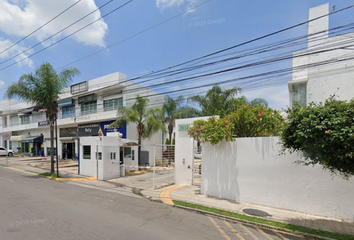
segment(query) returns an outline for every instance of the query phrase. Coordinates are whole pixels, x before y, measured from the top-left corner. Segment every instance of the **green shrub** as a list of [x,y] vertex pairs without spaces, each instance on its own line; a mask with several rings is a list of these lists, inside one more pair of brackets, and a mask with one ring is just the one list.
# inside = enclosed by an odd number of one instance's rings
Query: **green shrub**
[[312,103],[306,107],[295,106],[294,108],[287,111],[288,115],[287,120],[282,135],[282,143],[284,150],[288,150],[299,153],[304,158],[298,162],[307,165],[312,165],[319,164],[333,173],[339,173],[346,177],[354,174],[354,100],[348,102],[329,99],[324,104],[320,103],[318,104]]

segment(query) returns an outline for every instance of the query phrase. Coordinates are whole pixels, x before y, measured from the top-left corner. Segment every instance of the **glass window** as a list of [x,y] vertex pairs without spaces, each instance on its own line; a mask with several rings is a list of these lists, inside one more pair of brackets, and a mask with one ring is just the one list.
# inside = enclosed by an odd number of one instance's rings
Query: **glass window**
[[133,149],[131,154],[132,156],[132,160],[135,160],[135,151]]
[[116,158],[116,153],[115,152],[111,152],[110,155],[111,156],[111,160],[115,160]]
[[293,106],[297,103],[301,105],[302,106],[306,106],[306,94],[307,96],[306,89],[306,83],[301,83],[303,84],[294,84],[292,87],[292,106]]
[[115,98],[117,99],[104,100],[103,105],[104,103],[104,111],[106,111],[117,110],[118,108],[123,106],[123,98]]
[[93,102],[82,103],[81,106],[81,114],[83,115],[87,115],[92,113],[96,113],[97,111],[97,101],[91,101]]
[[91,159],[91,146],[83,146],[83,159]]
[[29,153],[29,144],[27,141],[26,143],[22,143],[22,151],[25,153]]
[[62,107],[62,118],[70,118],[75,116],[75,106],[66,106]]
[[97,154],[97,158],[98,160],[102,160],[102,152],[97,152],[99,153],[95,153]]
[[131,147],[124,147],[124,158],[132,158],[131,151]]
[[22,115],[24,116],[20,116],[21,122],[21,124],[29,124],[30,122],[30,116],[28,115]]
[[[47,147],[47,151],[48,155],[50,155],[51,149],[51,147]],[[56,157],[56,148],[54,148],[54,154]],[[23,147],[23,146],[22,145],[22,147]],[[22,149],[23,151],[23,148]]]
[[80,92],[87,91],[87,82],[83,82],[78,84],[72,85],[70,88],[71,90],[71,94],[79,93]]

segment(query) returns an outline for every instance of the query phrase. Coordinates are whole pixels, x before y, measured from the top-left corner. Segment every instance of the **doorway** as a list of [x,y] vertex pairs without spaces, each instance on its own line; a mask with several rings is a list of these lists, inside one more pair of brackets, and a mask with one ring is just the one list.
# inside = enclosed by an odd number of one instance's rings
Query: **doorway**
[[74,159],[75,153],[76,152],[75,149],[75,142],[66,142],[62,144],[62,159]]

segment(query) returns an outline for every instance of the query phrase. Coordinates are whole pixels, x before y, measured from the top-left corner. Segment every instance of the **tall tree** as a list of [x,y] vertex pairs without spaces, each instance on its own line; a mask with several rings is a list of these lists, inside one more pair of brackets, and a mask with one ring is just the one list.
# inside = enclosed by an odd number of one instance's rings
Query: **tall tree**
[[123,124],[134,123],[137,125],[138,141],[138,161],[139,167],[141,164],[141,142],[143,138],[149,138],[152,134],[160,129],[164,131],[165,127],[163,123],[163,113],[161,108],[157,107],[148,108],[149,99],[141,97],[137,95],[135,103],[130,107],[122,107],[118,109],[118,115],[119,119],[112,123],[109,127],[115,127],[120,126]]
[[164,123],[167,124],[168,131],[169,137],[169,144],[172,144],[172,135],[175,124],[175,120],[181,118],[191,117],[198,116],[199,112],[194,109],[194,108],[182,105],[184,98],[183,96],[179,96],[175,99],[174,99],[169,96],[165,96],[165,101],[163,105],[164,119]]
[[197,95],[192,96],[187,99],[199,105],[201,109],[201,115],[206,116],[218,115],[222,117],[228,114],[230,110],[229,106],[232,105],[231,100],[232,102],[235,96],[242,90],[238,87],[233,88],[224,90],[218,85],[214,85],[210,90],[208,90],[205,96]]
[[58,96],[63,88],[67,87],[75,75],[79,74],[79,71],[75,68],[65,69],[58,73],[54,69],[50,63],[44,63],[33,73],[23,74],[18,81],[9,86],[4,97],[11,98],[17,97],[21,100],[30,102],[38,108],[45,108],[49,117],[50,129],[51,155],[51,174],[54,174],[54,125],[57,112],[57,104]]

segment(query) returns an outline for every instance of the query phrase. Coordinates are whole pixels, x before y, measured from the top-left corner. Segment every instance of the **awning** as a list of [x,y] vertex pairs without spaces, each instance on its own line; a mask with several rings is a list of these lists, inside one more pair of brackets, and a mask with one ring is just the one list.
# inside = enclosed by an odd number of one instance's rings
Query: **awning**
[[31,143],[29,142],[36,143],[42,143],[43,141],[43,136],[37,136],[33,137],[25,138],[21,140],[23,144],[24,143],[28,142]]
[[18,114],[18,116],[20,116],[28,114],[33,114],[31,113],[35,110],[34,109],[33,107],[25,109],[19,111]]
[[13,142],[17,141],[21,141],[22,137],[23,136],[11,136],[10,141],[14,141]]
[[135,140],[126,139],[122,139],[120,140],[122,144],[121,146],[138,146],[138,142]]

